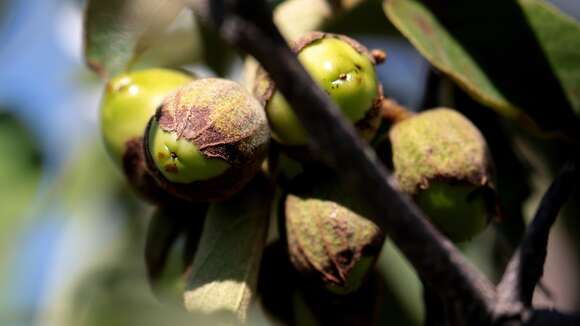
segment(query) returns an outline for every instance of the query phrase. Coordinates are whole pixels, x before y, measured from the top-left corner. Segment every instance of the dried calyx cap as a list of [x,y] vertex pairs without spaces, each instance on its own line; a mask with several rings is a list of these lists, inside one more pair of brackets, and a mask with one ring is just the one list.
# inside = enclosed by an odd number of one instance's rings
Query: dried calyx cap
[[213,201],[225,199],[239,190],[255,175],[266,155],[270,133],[263,108],[256,99],[237,83],[219,78],[206,78],[197,80],[181,88],[173,95],[167,98],[149,124],[145,136],[145,149],[148,167],[154,174],[160,185],[169,192],[183,199],[193,201]]
[[[331,98],[349,120],[356,124],[357,129],[363,138],[370,140],[377,131],[380,121],[379,107],[382,96],[382,89],[378,81],[375,69],[375,59],[366,48],[351,38],[341,35],[318,32],[312,32],[297,40],[293,48],[298,55],[299,60],[317,83]],[[274,139],[283,145],[290,146],[305,146],[308,141],[308,134],[289,105],[262,68],[259,68],[254,86],[254,94],[266,104],[267,115],[272,129]]]
[[296,269],[302,274],[337,294],[348,294],[358,289],[375,263],[385,238],[384,232],[370,219],[365,206],[361,205],[356,195],[344,190],[336,181],[336,176],[315,176],[304,174],[292,181],[291,189],[284,202],[288,246],[291,260]]
[[155,201],[167,201],[166,195],[158,186],[145,167],[143,148],[143,133],[149,120],[153,115],[166,96],[174,92],[180,87],[192,81],[194,77],[178,71],[165,69],[148,69],[121,74],[110,80],[106,85],[100,109],[101,130],[107,152],[119,167],[123,169],[133,187],[146,197]]
[[390,132],[395,173],[402,190],[412,195],[417,203],[436,226],[453,241],[458,242],[469,240],[485,228],[496,211],[495,192],[493,185],[492,161],[484,138],[479,131],[469,120],[459,113],[450,109],[440,108],[427,111],[407,119],[395,125]]

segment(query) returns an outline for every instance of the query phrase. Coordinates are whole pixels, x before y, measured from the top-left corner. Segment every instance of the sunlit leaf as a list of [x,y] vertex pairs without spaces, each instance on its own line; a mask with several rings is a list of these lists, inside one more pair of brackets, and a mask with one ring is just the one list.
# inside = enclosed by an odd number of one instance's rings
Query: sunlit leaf
[[267,234],[272,192],[269,188],[266,181],[258,178],[241,193],[225,202],[212,205],[209,210],[193,265],[189,276],[188,289],[185,294],[185,305],[188,311],[224,315],[239,321],[245,320],[251,300],[255,296],[258,272]]
[[546,131],[563,131],[569,135],[578,136],[578,118],[580,114],[580,50],[580,25],[543,1],[535,0],[446,1],[436,0],[427,2],[415,0],[389,0],[384,3],[386,14],[392,22],[435,67],[447,74],[458,84],[475,98],[486,105],[494,108],[508,117],[539,126]]
[[88,65],[101,76],[105,78],[109,77],[127,69],[140,53],[142,53],[175,17],[182,9],[184,4],[180,1],[132,0],[90,0],[87,5],[84,22],[84,28],[85,58]]
[[331,23],[334,18],[354,8],[363,2],[362,0],[339,1],[321,0],[287,0],[276,7],[274,14],[274,20],[284,36],[289,40],[293,40],[310,31],[321,30]]

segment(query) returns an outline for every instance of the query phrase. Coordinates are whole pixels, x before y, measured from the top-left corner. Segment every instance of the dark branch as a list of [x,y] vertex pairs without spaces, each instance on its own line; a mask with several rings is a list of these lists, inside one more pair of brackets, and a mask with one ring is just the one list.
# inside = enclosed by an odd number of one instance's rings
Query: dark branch
[[533,220],[527,230],[523,240],[508,265],[498,288],[498,309],[503,310],[510,306],[516,309],[520,309],[531,306],[532,298],[534,290],[543,273],[543,269],[547,251],[549,233],[561,208],[568,198],[579,181],[578,160],[573,160],[565,165],[560,173],[555,179],[543,197]]
[[424,326],[447,326],[447,317],[445,313],[445,305],[440,295],[424,282],[423,282],[423,302],[425,309],[425,315]]
[[289,102],[311,136],[313,152],[320,154],[322,160],[341,175],[344,183],[362,194],[378,218],[377,222],[385,228],[390,237],[403,252],[424,280],[444,297],[459,298],[471,304],[467,309],[472,317],[489,318],[493,306],[494,288],[484,276],[469,265],[455,247],[443,236],[435,230],[409,198],[399,192],[391,176],[378,161],[373,151],[359,138],[350,124],[344,119],[328,96],[318,88],[292,52],[271,19],[271,12],[262,1],[215,1],[190,1],[195,13],[204,21],[215,27],[227,41],[255,57],[268,72],[278,88]]
[[571,315],[563,314],[559,312],[552,310],[533,310],[522,324],[522,326],[547,326],[551,325],[566,326],[576,326],[580,325],[580,316],[576,315]]

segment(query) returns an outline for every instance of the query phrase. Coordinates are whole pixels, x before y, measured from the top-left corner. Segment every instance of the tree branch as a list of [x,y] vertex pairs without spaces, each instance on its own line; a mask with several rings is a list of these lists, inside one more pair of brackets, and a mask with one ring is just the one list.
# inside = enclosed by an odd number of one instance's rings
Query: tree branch
[[571,315],[563,314],[559,312],[552,310],[534,310],[530,312],[528,319],[522,323],[522,326],[546,326],[550,325],[567,326],[576,326],[580,325],[580,316],[576,315]]
[[411,111],[405,107],[401,105],[391,98],[383,98],[381,105],[382,115],[384,119],[394,124],[400,122],[413,116],[414,112]]
[[378,161],[373,151],[358,137],[353,128],[342,116],[334,104],[309,76],[290,49],[272,21],[270,9],[261,1],[198,1],[190,0],[190,4],[200,19],[216,28],[227,41],[255,57],[270,75],[311,136],[313,152],[318,153],[323,161],[340,174],[345,185],[361,193],[375,213],[379,224],[384,227],[390,237],[403,252],[424,280],[444,297],[459,298],[471,304],[466,308],[472,320],[484,320],[491,317],[494,288],[486,278],[467,263],[458,250],[427,221],[419,210],[407,196],[400,193],[392,177]]
[[532,298],[534,290],[543,273],[543,269],[547,251],[549,233],[561,208],[576,186],[579,181],[578,161],[575,159],[566,164],[544,195],[533,220],[527,230],[523,240],[509,263],[498,287],[498,310],[520,309],[531,306]]

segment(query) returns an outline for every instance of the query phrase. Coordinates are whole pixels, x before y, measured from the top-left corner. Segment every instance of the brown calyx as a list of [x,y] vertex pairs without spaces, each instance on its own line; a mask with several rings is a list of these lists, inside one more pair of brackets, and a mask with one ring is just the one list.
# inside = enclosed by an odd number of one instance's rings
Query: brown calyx
[[149,151],[148,136],[144,143],[147,165],[161,186],[173,195],[189,201],[217,201],[227,198],[238,191],[255,175],[267,153],[269,131],[263,110],[253,97],[239,85],[233,82],[214,78],[197,80],[183,87],[172,96],[168,97],[148,124],[145,135],[149,135],[152,122],[156,121],[161,130],[175,134],[179,138],[193,143],[204,157],[209,159],[218,158],[231,165],[223,174],[207,180],[200,180],[185,184],[174,183],[165,178],[161,172],[157,169]]
[[125,147],[125,151],[122,158],[123,168],[124,173],[133,189],[141,196],[149,202],[157,204],[165,204],[177,202],[181,202],[179,199],[171,195],[158,185],[153,175],[147,167],[142,137],[137,137],[126,142]]

